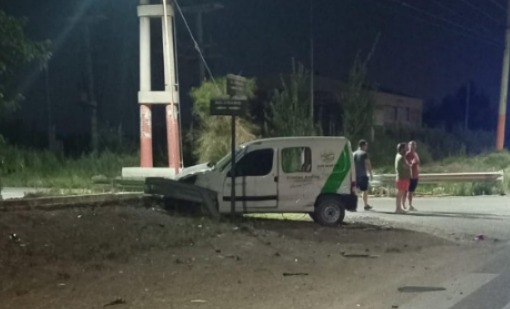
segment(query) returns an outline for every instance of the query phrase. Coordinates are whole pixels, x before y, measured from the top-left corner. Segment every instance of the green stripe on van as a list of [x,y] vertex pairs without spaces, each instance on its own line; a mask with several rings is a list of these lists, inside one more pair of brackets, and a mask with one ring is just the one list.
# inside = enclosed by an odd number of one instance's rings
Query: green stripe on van
[[328,178],[321,191],[321,193],[337,193],[337,192],[351,169],[351,159],[349,156],[349,152],[348,143],[346,143],[345,147],[333,168],[332,172]]

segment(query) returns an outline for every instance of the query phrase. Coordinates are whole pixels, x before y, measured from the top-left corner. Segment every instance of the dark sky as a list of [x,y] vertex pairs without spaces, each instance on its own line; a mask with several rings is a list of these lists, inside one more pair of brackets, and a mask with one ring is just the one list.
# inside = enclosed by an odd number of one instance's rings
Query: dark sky
[[[380,38],[369,68],[370,79],[378,85],[437,103],[447,94],[456,92],[460,86],[470,80],[489,95],[492,103],[497,105],[503,50],[505,14],[503,0],[314,0],[313,4],[313,31],[315,46],[316,72],[321,75],[344,80],[357,52],[367,55],[378,33]],[[138,85],[138,23],[136,15],[136,0],[0,0],[2,7],[12,14],[28,17],[28,33],[36,38],[53,40],[56,50],[52,61],[51,82],[52,100],[60,107],[55,118],[61,131],[68,133],[87,131],[86,109],[78,104],[84,81],[84,56],[81,30],[69,21],[69,17],[77,15],[81,10],[104,14],[107,19],[92,29],[97,80],[104,121],[114,124],[122,123],[129,132],[137,132],[138,118],[136,102],[136,93]],[[214,74],[218,76],[230,72],[259,77],[290,71],[292,57],[309,67],[310,27],[310,0],[218,0],[226,7],[205,17],[205,38],[215,44],[215,53],[223,57],[209,60]],[[26,118],[41,122],[39,114],[44,113],[42,77],[37,74],[30,86],[24,106]],[[196,65],[193,61],[183,61],[179,65],[183,90],[181,94],[185,114],[189,114],[189,103],[186,92],[195,81]],[[188,41],[188,34],[179,16],[178,40],[180,53],[194,53],[182,48]],[[197,1],[179,0],[183,6]],[[191,16],[188,21],[194,26]]]
[[[323,75],[345,79],[356,53],[361,50],[363,56],[367,54],[379,32],[381,36],[370,66],[370,78],[383,86],[426,99],[432,98],[439,99],[455,90],[469,79],[473,79],[496,100],[498,95],[503,39],[503,29],[505,12],[489,1],[470,1],[494,16],[495,20],[485,17],[461,0],[439,1],[443,6],[434,5],[432,0],[407,0],[412,6],[440,17],[444,16],[447,22],[460,24],[467,29],[458,28],[406,7],[392,0],[314,0],[314,26],[316,70]],[[289,69],[291,56],[309,65],[309,1],[273,1],[269,0],[249,1],[227,0],[225,11],[214,15],[211,30],[217,32],[214,37],[230,51],[231,65],[248,74],[262,75],[270,72],[280,72]],[[469,30],[483,28],[488,29],[481,40]],[[491,38],[498,46],[485,43],[485,37]],[[446,4],[453,12],[444,10]]]

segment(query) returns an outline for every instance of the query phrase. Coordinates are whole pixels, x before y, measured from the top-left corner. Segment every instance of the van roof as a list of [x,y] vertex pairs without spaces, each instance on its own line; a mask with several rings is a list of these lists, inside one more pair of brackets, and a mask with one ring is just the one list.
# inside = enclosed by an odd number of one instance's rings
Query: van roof
[[290,144],[301,141],[304,142],[329,141],[344,142],[349,140],[345,137],[333,136],[298,136],[296,137],[281,137],[267,138],[255,140],[245,143],[241,146],[245,147],[250,145],[263,144],[277,144],[288,143]]

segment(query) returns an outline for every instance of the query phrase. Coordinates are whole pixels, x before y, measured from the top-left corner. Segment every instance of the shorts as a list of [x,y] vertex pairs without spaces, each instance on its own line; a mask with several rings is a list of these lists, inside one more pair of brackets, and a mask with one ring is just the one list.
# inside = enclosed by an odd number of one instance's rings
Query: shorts
[[358,177],[356,182],[356,186],[360,191],[364,192],[368,190],[369,182],[369,178],[366,176],[360,176],[362,177]]
[[414,193],[418,184],[418,179],[410,179],[410,183],[409,186],[408,191]]
[[397,180],[396,181],[396,188],[400,191],[405,191],[407,192],[410,186],[410,180],[408,179],[399,179]]

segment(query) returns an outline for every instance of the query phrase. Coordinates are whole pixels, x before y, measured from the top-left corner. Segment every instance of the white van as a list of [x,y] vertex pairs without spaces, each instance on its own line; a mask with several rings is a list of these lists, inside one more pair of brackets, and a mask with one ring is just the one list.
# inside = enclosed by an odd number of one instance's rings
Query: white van
[[[357,197],[354,190],[355,184],[355,172],[351,146],[349,140],[343,137],[284,137],[257,140],[244,144],[237,149],[235,172],[235,213],[307,213],[317,222],[323,225],[332,226],[342,222],[345,215],[345,210],[356,211],[357,205]],[[231,213],[231,158],[230,154],[217,162],[185,169],[176,180],[193,184],[216,192],[217,206],[220,213]],[[164,191],[152,186],[149,193],[154,194]]]

